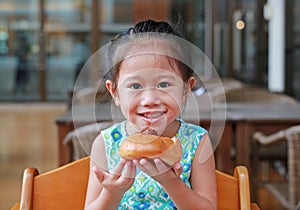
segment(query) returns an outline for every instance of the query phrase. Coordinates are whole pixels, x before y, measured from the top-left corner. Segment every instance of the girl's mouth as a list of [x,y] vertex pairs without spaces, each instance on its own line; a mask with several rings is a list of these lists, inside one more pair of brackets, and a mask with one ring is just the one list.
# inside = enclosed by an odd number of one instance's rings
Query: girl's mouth
[[160,121],[164,119],[166,114],[166,112],[162,111],[156,111],[154,112],[147,112],[139,113],[138,115],[146,122],[152,124]]
[[161,117],[164,113],[165,112],[157,112],[155,113],[145,113],[141,114],[142,117],[148,119],[153,119]]

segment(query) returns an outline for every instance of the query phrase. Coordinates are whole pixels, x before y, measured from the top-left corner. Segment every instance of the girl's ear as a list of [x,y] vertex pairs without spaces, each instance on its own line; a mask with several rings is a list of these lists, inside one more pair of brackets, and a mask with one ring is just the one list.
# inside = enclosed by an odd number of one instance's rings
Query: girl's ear
[[186,101],[188,96],[192,90],[193,86],[194,88],[195,82],[195,77],[190,77],[190,78],[186,84],[185,86],[184,93],[183,98],[184,96],[183,100],[185,104]]
[[188,81],[188,87],[189,91],[191,91],[195,84],[195,77],[190,77],[190,79]]
[[107,80],[106,83],[106,87],[107,89],[110,93],[114,101],[116,106],[119,106],[119,98],[117,94],[115,85],[113,81],[109,80]]

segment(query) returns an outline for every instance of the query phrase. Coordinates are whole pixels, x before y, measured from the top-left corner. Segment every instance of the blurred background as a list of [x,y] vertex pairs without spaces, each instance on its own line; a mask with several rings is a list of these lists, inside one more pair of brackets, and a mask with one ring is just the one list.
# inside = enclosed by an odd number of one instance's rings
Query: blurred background
[[[274,90],[300,98],[300,86],[298,81],[300,70],[300,55],[299,40],[300,25],[299,0],[283,1],[282,15],[270,12],[266,5],[267,1],[251,0],[216,0],[212,1],[206,0],[111,0],[66,0],[62,2],[57,0],[1,0],[0,5],[0,101],[64,101],[68,99],[68,91],[72,90],[73,85],[79,70],[90,55],[106,43],[116,34],[141,19],[152,18],[159,20],[169,20],[175,24],[179,23],[179,28],[186,38],[202,50],[212,61],[221,77],[231,77],[247,83],[268,88],[268,52],[281,50],[283,41],[284,71],[277,74],[283,76],[280,88]],[[274,17],[282,17],[284,34],[275,41],[275,46],[269,46],[269,34],[271,22]]]
[[[6,209],[12,206],[19,198],[22,173],[25,167],[32,165],[39,168],[41,172],[57,167],[57,132],[54,121],[67,110],[75,81],[81,68],[90,56],[119,32],[139,21],[149,18],[160,20],[168,20],[177,25],[184,37],[203,51],[213,63],[220,77],[225,79],[230,78],[240,82],[247,86],[253,86],[263,88],[273,92],[286,94],[300,101],[300,0],[184,0],[23,0],[0,0],[0,148],[0,189],[0,209]],[[262,200],[270,201],[267,194]]]

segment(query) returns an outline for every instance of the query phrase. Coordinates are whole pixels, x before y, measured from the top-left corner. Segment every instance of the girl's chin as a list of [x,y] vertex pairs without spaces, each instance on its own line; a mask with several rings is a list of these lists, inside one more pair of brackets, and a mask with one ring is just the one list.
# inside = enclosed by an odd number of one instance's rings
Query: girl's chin
[[153,122],[151,123],[145,123],[139,124],[139,131],[152,130],[156,131],[157,134],[160,135],[163,133],[167,125],[167,123],[165,122],[158,123],[160,122],[153,123]]

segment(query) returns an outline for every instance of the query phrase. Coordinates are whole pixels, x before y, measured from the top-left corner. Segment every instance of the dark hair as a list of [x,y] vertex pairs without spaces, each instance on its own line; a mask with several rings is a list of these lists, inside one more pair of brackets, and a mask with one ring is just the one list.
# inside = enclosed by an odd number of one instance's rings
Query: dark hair
[[126,30],[116,35],[114,39],[111,41],[114,41],[122,37],[129,35],[141,33],[154,32],[167,34],[171,34],[179,37],[182,38],[181,34],[180,33],[176,31],[175,27],[170,24],[170,23],[163,21],[159,21],[159,22],[152,20],[145,20],[147,21],[142,21],[137,23],[134,27],[129,28]]
[[[179,38],[182,38],[181,34],[176,30],[176,28],[169,23],[164,21],[145,20],[137,23],[134,27],[129,28],[115,36],[111,41],[111,45],[109,49],[108,55],[108,59],[110,60],[111,67],[108,75],[107,75],[110,80],[116,81],[117,79],[119,69],[122,59],[118,61],[114,62],[113,60],[115,56],[118,49],[123,44],[119,42],[123,37],[131,37],[132,35],[136,35],[149,33],[158,34],[172,35]],[[171,56],[163,55],[169,59],[170,65],[176,65],[180,69],[180,73],[184,82],[187,82],[192,75],[193,77],[193,70],[187,65],[183,62]],[[180,46],[175,49],[172,49],[175,53],[180,54],[185,54],[183,48],[180,47],[181,44],[177,41],[175,42]],[[125,41],[126,45],[130,39],[129,39]],[[172,45],[167,47],[172,48]],[[161,37],[155,36],[159,39]],[[164,37],[167,39],[170,37]],[[155,38],[151,40],[158,39]],[[127,49],[125,53],[129,50]]]

